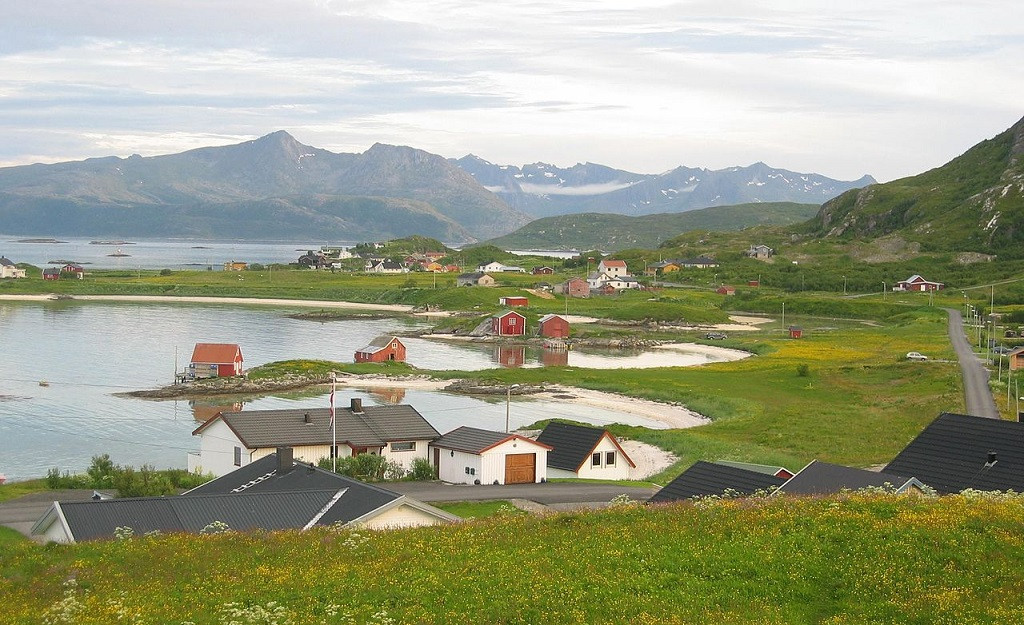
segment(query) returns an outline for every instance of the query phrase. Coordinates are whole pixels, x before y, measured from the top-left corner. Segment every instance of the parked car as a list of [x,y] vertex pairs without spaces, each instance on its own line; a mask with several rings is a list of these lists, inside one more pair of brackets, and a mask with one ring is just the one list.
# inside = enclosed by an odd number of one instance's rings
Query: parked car
[[725,333],[717,332],[708,332],[705,337],[708,340],[723,340],[728,338]]
[[913,351],[907,353],[906,358],[910,360],[923,361],[928,360],[928,357],[919,352]]
[[999,354],[1009,354],[1012,350],[1011,348],[1004,346],[1000,345],[993,348],[993,352]]

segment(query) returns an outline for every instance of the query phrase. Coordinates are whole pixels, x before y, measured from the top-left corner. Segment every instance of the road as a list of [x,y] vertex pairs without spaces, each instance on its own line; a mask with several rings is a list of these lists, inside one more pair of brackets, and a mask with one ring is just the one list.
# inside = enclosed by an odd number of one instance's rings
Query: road
[[998,419],[1000,415],[996,407],[992,393],[988,383],[989,374],[982,361],[974,352],[972,346],[967,340],[963,324],[962,316],[958,310],[947,308],[948,320],[948,331],[951,343],[956,353],[961,367],[965,397],[965,405],[967,414]]

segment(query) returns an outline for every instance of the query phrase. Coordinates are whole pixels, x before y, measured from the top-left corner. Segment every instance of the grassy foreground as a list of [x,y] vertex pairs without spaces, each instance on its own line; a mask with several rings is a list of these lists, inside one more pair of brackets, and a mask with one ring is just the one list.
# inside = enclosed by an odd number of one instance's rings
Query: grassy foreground
[[1024,612],[1024,501],[1019,496],[988,499],[963,495],[927,500],[861,494],[829,499],[723,500],[690,505],[621,508],[538,517],[497,517],[450,527],[363,533],[325,529],[304,533],[180,535],[42,548],[27,543],[0,544],[5,623],[192,623],[199,624],[256,623],[712,623],[720,624],[881,623],[1019,623]]

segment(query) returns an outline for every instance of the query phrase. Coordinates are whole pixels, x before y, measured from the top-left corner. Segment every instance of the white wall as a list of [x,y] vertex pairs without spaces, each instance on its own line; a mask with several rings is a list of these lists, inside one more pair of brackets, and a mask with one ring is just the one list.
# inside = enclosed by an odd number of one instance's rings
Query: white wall
[[540,446],[521,439],[516,439],[502,444],[487,451],[482,458],[481,477],[481,484],[493,484],[496,479],[500,485],[505,483],[505,456],[511,454],[536,453],[536,459],[535,482],[539,483],[542,479],[546,479],[547,450]]
[[[329,458],[330,454],[330,445],[313,445],[309,446],[299,446],[293,447],[293,459],[297,461],[315,464],[322,458]],[[276,453],[276,447],[255,449],[252,453],[252,460],[254,461],[269,455]],[[339,457],[345,457],[350,455],[351,450],[347,445],[339,444]],[[243,458],[243,464],[247,463],[247,459]]]
[[[439,459],[439,479],[444,482],[455,483],[473,484],[475,479],[480,479],[482,484],[491,483],[483,481],[481,474],[481,456],[458,451],[454,451],[441,448]],[[466,474],[466,466],[473,470],[473,474]]]
[[[586,479],[629,479],[630,465],[608,437],[604,435],[592,453],[601,453],[601,466],[593,466],[589,456],[579,471],[578,477]],[[606,456],[609,451],[615,452],[615,463],[611,465],[606,464]]]
[[444,523],[442,519],[405,504],[392,508],[360,525],[362,527],[375,530],[426,526]]
[[391,442],[385,446],[381,454],[388,460],[399,464],[406,469],[411,469],[413,460],[417,458],[428,459],[428,453],[429,441],[423,440],[419,441],[405,441],[415,443],[415,449],[411,451],[391,451]]
[[[234,447],[242,445],[234,433],[219,417],[215,422],[202,431],[200,435],[200,457],[198,471],[205,473],[211,473],[217,477],[224,475],[238,468],[234,463]],[[241,465],[250,463],[249,451],[243,447],[241,457]]]

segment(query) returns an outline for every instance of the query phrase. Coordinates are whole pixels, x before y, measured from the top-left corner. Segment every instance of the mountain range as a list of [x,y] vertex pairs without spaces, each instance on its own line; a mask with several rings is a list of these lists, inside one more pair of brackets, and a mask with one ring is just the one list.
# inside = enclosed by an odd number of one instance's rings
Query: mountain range
[[745,167],[732,167],[718,170],[678,167],[662,174],[639,174],[591,163],[578,164],[567,169],[540,162],[522,166],[496,165],[473,155],[451,161],[471,174],[481,185],[493,192],[510,206],[536,217],[589,212],[610,213],[633,216],[686,211],[701,208],[763,202],[788,202],[819,205],[848,190],[874,184],[876,179],[868,175],[854,181],[840,181],[816,174],[799,173],[771,167],[761,162]]
[[30,234],[98,236],[134,236],[343,240],[376,240],[419,234],[446,241],[465,242],[503,234],[530,221],[529,216],[507,205],[443,157],[412,148],[376,144],[361,154],[341,154],[301,144],[285,131],[278,131],[255,140],[229,146],[200,148],[177,154],[151,157],[109,157],[46,165],[40,164],[0,169],[0,230],[10,234]]
[[458,245],[504,235],[541,216],[585,212],[643,215],[749,202],[776,202],[821,203],[848,189],[873,182],[869,175],[855,182],[841,182],[814,174],[799,174],[758,164],[715,171],[681,167],[659,175],[638,174],[587,163],[565,169],[541,163],[520,167],[494,165],[471,155],[456,161],[410,147],[376,144],[361,154],[335,153],[300,143],[284,130],[254,140],[227,146],[202,148],[171,155],[91,158],[83,161],[0,168],[0,230],[8,234],[61,236],[351,240],[381,240],[418,234]]

